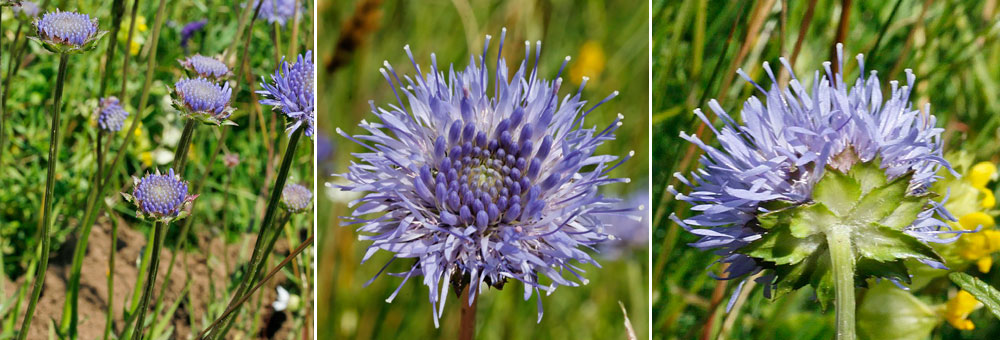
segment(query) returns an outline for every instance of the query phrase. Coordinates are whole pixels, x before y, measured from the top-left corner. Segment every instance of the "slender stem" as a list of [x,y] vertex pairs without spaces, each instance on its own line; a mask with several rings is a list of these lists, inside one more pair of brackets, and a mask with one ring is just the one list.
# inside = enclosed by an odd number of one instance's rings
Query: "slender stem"
[[160,251],[161,251],[163,231],[166,227],[166,223],[162,222],[155,222],[154,227],[153,249],[150,264],[147,271],[147,276],[139,306],[138,307],[134,330],[132,336],[133,340],[142,339],[142,332],[144,324],[144,320],[145,314],[148,308],[149,299],[155,283]]
[[109,36],[110,37],[106,53],[104,73],[100,85],[98,94],[98,98],[103,98],[107,87],[108,81],[112,72],[111,68],[117,49],[117,36],[120,29],[121,23],[125,8],[124,0],[115,0],[112,6],[112,16],[113,18]]
[[[184,220],[178,236],[179,240],[176,246],[176,250],[172,252],[168,263],[164,282],[161,286],[160,294],[157,297],[154,310],[158,310],[162,302],[172,277],[173,270],[176,259],[178,253],[184,250],[188,239],[188,234],[192,223],[196,215],[191,215]],[[223,126],[222,131],[216,146],[206,166],[206,173],[202,176],[196,177],[193,194],[201,194],[205,182],[204,179],[210,177],[212,167],[215,163],[217,156],[221,150],[226,136],[230,126]],[[197,200],[192,203],[192,210],[199,200]],[[227,176],[226,180],[227,184],[229,179]],[[224,259],[228,261],[228,257],[224,257]]]
[[10,47],[10,54],[8,62],[8,66],[6,74],[6,78],[2,80],[2,88],[0,88],[0,169],[2,169],[2,162],[4,147],[6,139],[5,126],[5,121],[7,120],[6,103],[10,85],[10,78],[13,77],[13,64],[17,62],[16,55],[18,43],[21,37],[21,33],[24,23],[20,22],[15,33],[15,37]]
[[471,285],[467,285],[463,291],[459,302],[461,306],[461,319],[459,331],[459,340],[470,340],[474,339],[475,331],[476,307],[478,303],[478,299],[474,299],[470,305],[468,301],[468,296],[470,293],[470,289]]
[[106,340],[110,338],[110,335],[113,328],[114,314],[114,286],[115,264],[115,255],[117,251],[118,231],[118,224],[116,220],[112,219],[111,224],[112,226],[110,238],[109,259],[108,266],[107,289],[108,292],[105,330],[102,339]]
[[274,58],[276,64],[280,63],[281,57],[281,47],[280,43],[281,39],[280,38],[281,32],[279,24],[276,21],[272,26],[271,36],[274,49]]
[[[125,318],[121,333],[116,339],[130,339],[133,330],[131,326],[137,314],[135,312],[139,304],[145,278],[143,277],[137,277],[137,280],[134,285],[132,290],[130,303],[124,313]],[[152,254],[153,247],[144,247],[144,249],[137,273],[141,273],[146,272],[149,266]]]
[[179,144],[175,152],[173,163],[173,168],[176,173],[182,175],[187,162],[187,154],[193,137],[193,133],[197,123],[195,119],[188,119],[183,130]]
[[856,340],[855,327],[855,260],[850,232],[849,228],[831,228],[826,233],[827,242],[830,250],[831,262],[831,267],[835,292],[837,335],[837,340]]
[[[96,193],[98,199],[89,200],[85,210],[82,228],[91,228],[102,207],[95,203],[104,197],[119,162],[127,150],[127,147],[133,138],[144,113],[153,79],[153,73],[155,69],[157,49],[159,34],[164,18],[166,0],[160,0],[152,35],[151,48],[145,75],[145,80],[140,99],[140,104],[137,108],[125,138],[110,164],[105,179],[101,181]],[[134,28],[137,8],[139,4],[137,0],[133,6],[131,25],[128,42],[130,41]],[[123,85],[120,100],[125,104],[127,98],[124,84]],[[126,61],[123,70],[123,74],[127,74],[129,53],[126,53]],[[123,83],[127,81],[123,78]]]
[[301,16],[299,12],[302,5],[300,0],[294,0],[294,10],[292,18],[292,22],[291,35],[289,46],[289,50],[287,55],[291,57],[297,56],[298,53],[299,43],[298,39],[300,18]]
[[50,243],[49,236],[49,230],[52,218],[51,213],[54,199],[53,192],[58,156],[59,129],[61,105],[61,100],[67,69],[68,54],[60,54],[58,73],[52,110],[52,118],[49,151],[48,156],[48,165],[45,190],[43,198],[42,222],[40,239],[42,248],[39,268],[36,274],[33,290],[21,329],[17,339],[22,340],[26,338],[35,309],[43,287],[48,263]]
[[[303,250],[313,242],[313,236],[311,235],[282,261],[279,265],[274,268],[259,282],[250,289],[247,294],[246,294],[235,303],[235,307],[239,307],[244,303],[262,286],[268,281],[293,259],[297,257]],[[223,312],[224,313],[198,335],[197,339],[204,339],[208,332],[215,328],[224,320],[237,310],[233,307],[229,307]]]
[[[270,247],[273,247],[273,242],[268,242],[268,248],[260,249],[262,242],[262,238],[266,236],[278,210],[278,201],[280,197],[286,181],[291,163],[294,158],[296,146],[305,129],[300,127],[294,131],[290,138],[276,179],[270,195],[264,218],[262,220],[258,237],[253,253],[250,264],[251,270],[248,276],[245,277],[233,298],[231,306],[246,293],[246,289],[250,286],[265,264],[270,251]],[[228,331],[235,319],[236,318],[230,318],[220,332],[216,334],[216,338],[222,338]],[[259,256],[259,261],[253,261]]]

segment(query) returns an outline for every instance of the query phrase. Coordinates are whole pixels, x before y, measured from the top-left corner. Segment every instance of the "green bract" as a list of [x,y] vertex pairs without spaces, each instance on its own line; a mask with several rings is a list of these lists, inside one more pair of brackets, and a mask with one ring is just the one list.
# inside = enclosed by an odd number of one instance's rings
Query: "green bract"
[[879,167],[877,160],[856,164],[845,173],[829,166],[814,189],[812,201],[794,206],[784,202],[773,202],[772,211],[758,217],[759,227],[766,231],[761,239],[745,247],[742,252],[771,266],[775,273],[774,286],[777,295],[809,285],[815,289],[820,302],[824,308],[833,297],[833,280],[831,272],[831,240],[850,246],[851,262],[856,265],[855,282],[856,286],[867,286],[866,278],[889,278],[908,283],[910,279],[903,261],[907,259],[927,260],[939,262],[944,261],[931,247],[903,231],[912,224],[920,213],[929,207],[930,194],[913,195],[908,189],[912,175],[908,174],[889,180]]
[[109,31],[99,31],[95,34],[82,45],[78,46],[70,44],[66,44],[50,41],[34,36],[27,36],[27,38],[39,44],[48,51],[57,54],[77,54],[90,51],[96,48],[99,42]]

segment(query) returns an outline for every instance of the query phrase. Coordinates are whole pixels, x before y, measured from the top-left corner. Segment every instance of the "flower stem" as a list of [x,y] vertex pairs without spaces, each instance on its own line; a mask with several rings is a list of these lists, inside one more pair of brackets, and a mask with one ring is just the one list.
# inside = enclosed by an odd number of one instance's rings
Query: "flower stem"
[[[305,240],[293,251],[277,266],[270,271],[263,279],[250,289],[242,298],[235,302],[235,306],[238,307],[244,303],[262,286],[290,262],[303,252],[303,250],[313,242],[313,235],[311,235]],[[207,334],[210,331],[220,324],[224,319],[229,317],[235,310],[233,307],[227,307],[223,314],[202,331],[195,339],[203,339]]]
[[[270,195],[264,218],[262,220],[249,266],[251,270],[241,283],[229,306],[239,311],[239,306],[234,304],[244,296],[256,280],[262,269],[266,264],[266,260],[275,242],[264,242],[268,237],[273,222],[278,211],[278,203],[288,175],[289,168],[294,157],[297,144],[304,131],[304,126],[295,130],[289,140],[280,168]],[[231,327],[235,319],[235,315],[226,320],[221,330],[215,333],[214,338],[222,339]]]
[[135,322],[135,327],[132,336],[132,340],[137,340],[142,338],[142,332],[145,322],[144,318],[147,310],[150,297],[152,290],[155,285],[156,276],[160,252],[162,244],[163,231],[166,227],[165,222],[155,222],[153,231],[154,235],[152,247],[152,254],[149,267],[148,266],[146,282],[144,283],[142,296],[137,311],[137,316]]
[[193,137],[193,133],[196,126],[196,121],[193,119],[188,119],[186,123],[177,148],[175,152],[173,163],[173,168],[176,173],[183,176],[183,172],[187,162],[187,154]]
[[468,295],[470,294],[470,290],[471,285],[467,285],[463,291],[459,302],[461,306],[461,319],[459,331],[459,340],[470,340],[474,339],[475,331],[476,307],[478,303],[478,299],[474,299],[470,305],[468,302]]
[[52,220],[51,213],[54,199],[53,192],[58,157],[59,131],[61,101],[67,68],[68,54],[60,54],[52,112],[52,117],[46,183],[43,199],[42,222],[40,240],[42,249],[40,255],[40,264],[36,273],[33,290],[18,338],[22,340],[26,338],[35,309],[43,287],[48,263],[50,243],[49,231]]
[[112,226],[110,238],[110,246],[108,267],[107,288],[107,300],[106,325],[102,339],[106,340],[110,338],[110,335],[113,328],[114,312],[114,286],[115,264],[115,255],[117,248],[118,234],[118,225],[116,220],[112,219],[111,224]]
[[856,340],[855,327],[855,261],[850,231],[848,228],[831,228],[825,233],[830,252],[831,260],[831,267],[835,292],[837,335],[837,340]]
[[[154,306],[154,310],[159,310],[172,277],[173,270],[177,255],[185,249],[191,224],[196,216],[192,214],[183,220],[180,232],[177,234],[179,239],[175,249],[171,254],[170,259],[166,268],[166,273],[164,281],[161,285],[161,289]],[[216,146],[206,166],[205,175],[196,177],[193,194],[201,194],[204,183],[204,179],[210,177],[211,170],[224,144],[225,137],[230,128],[224,125]],[[192,210],[198,201],[196,200],[192,205]],[[229,179],[226,178],[227,184]],[[156,315],[153,316],[155,321]]]

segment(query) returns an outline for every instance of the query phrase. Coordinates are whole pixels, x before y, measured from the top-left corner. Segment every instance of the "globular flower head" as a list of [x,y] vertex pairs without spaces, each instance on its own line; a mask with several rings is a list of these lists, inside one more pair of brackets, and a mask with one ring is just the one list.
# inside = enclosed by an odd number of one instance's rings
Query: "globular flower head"
[[538,319],[542,319],[541,292],[551,293],[558,287],[586,284],[579,263],[598,264],[582,248],[593,248],[610,237],[598,216],[635,210],[616,206],[619,200],[603,196],[597,190],[603,185],[629,180],[609,177],[607,173],[629,158],[593,154],[599,145],[614,138],[614,132],[621,124],[621,115],[604,129],[584,128],[584,117],[615,94],[587,109],[580,90],[560,98],[561,77],[551,81],[542,78],[535,67],[540,51],[540,41],[533,65],[530,61],[530,43],[518,69],[512,71],[502,59],[496,61],[496,69],[490,73],[484,53],[461,71],[439,69],[432,53],[430,68],[418,68],[408,47],[404,48],[418,73],[404,85],[388,62],[382,72],[398,97],[397,105],[371,109],[378,121],[359,124],[368,134],[351,136],[338,129],[340,135],[364,146],[369,152],[355,154],[360,159],[342,176],[350,183],[339,188],[365,195],[351,204],[354,208],[349,224],[359,224],[360,239],[372,241],[364,261],[382,249],[396,257],[416,260],[407,271],[393,275],[403,277],[403,282],[416,277],[429,289],[435,324],[442,314],[449,289],[460,292],[468,286],[468,304],[489,287],[502,288],[509,279],[522,282],[525,300],[538,293]]
[[20,1],[20,4],[14,4],[12,8],[15,15],[22,15],[28,18],[34,18],[38,16],[40,9],[37,3],[33,1]]
[[150,219],[154,221],[167,223],[185,217],[189,214],[192,203],[197,195],[188,195],[188,183],[184,181],[171,169],[165,174],[160,174],[159,169],[153,174],[148,173],[141,179],[133,177],[134,188],[131,194],[122,193],[126,200],[134,204],[137,208],[137,217]]
[[98,124],[100,128],[108,132],[113,132],[120,131],[122,128],[125,120],[130,114],[120,105],[119,101],[116,97],[112,96],[113,97],[101,98],[98,109]]
[[[925,242],[951,242],[958,236],[943,238],[940,234],[961,232],[952,230],[944,220],[955,220],[941,204],[931,199],[930,185],[938,179],[937,169],[950,166],[942,157],[940,131],[928,105],[921,110],[914,108],[909,100],[915,76],[907,69],[905,86],[891,80],[887,97],[883,97],[880,81],[873,70],[866,78],[862,55],[857,56],[860,75],[852,84],[846,83],[841,49],[838,45],[839,73],[832,72],[830,62],[824,63],[825,74],[815,73],[811,94],[793,74],[787,89],[779,86],[766,62],[763,66],[773,82],[768,90],[753,82],[741,69],[740,74],[765,94],[762,98],[750,97],[741,108],[742,123],[738,123],[714,100],[708,104],[724,123],[717,130],[700,110],[694,111],[716,135],[719,147],[710,146],[696,136],[680,135],[706,152],[700,160],[703,167],[691,173],[689,178],[675,176],[692,189],[686,194],[675,192],[677,199],[693,204],[692,215],[682,220],[672,215],[673,220],[702,239],[690,245],[715,251],[728,266],[726,280],[766,270],[760,281],[767,288],[776,288],[778,293],[800,288],[831,274],[815,265],[819,259],[829,257],[824,236],[836,228],[852,236],[859,278],[878,277],[910,282],[903,260],[912,258],[941,269],[943,260]],[[832,288],[821,282],[816,290],[822,304],[832,299]],[[867,270],[880,262],[882,271]],[[781,61],[791,74],[791,68],[782,57]]]
[[191,22],[184,25],[181,31],[181,40],[180,45],[185,48],[185,52],[190,39],[194,36],[194,34],[202,30],[207,23],[207,19],[203,19]]
[[231,75],[229,68],[225,63],[218,59],[197,54],[178,61],[184,68],[195,73],[200,77],[211,79],[224,79]]
[[229,105],[232,94],[232,90],[227,82],[220,85],[200,77],[195,79],[184,78],[176,82],[174,90],[176,96],[173,101],[175,107],[191,119],[196,119],[206,124],[221,125],[237,125],[227,119],[235,109]]
[[280,203],[284,209],[290,213],[300,213],[307,212],[312,201],[312,192],[304,186],[294,183],[286,185],[283,189],[281,196]]
[[[264,2],[260,6],[258,18],[266,19],[269,24],[277,23],[283,27],[288,21],[303,11],[303,8],[296,9],[296,0],[262,0]],[[255,8],[261,0],[257,0],[251,3],[251,8]]]
[[64,12],[57,10],[45,14],[34,21],[36,36],[30,38],[39,42],[47,49],[54,53],[77,53],[95,48],[98,41],[107,31],[99,31],[97,21],[91,19],[89,15],[72,12]]
[[311,49],[303,55],[299,55],[297,61],[293,64],[289,65],[287,61],[282,60],[282,66],[271,75],[272,82],[268,83],[263,76],[261,85],[264,90],[256,92],[266,98],[259,101],[262,105],[270,105],[288,117],[291,121],[287,128],[289,134],[299,127],[303,127],[306,136],[313,137],[315,121],[314,104],[314,93],[315,85],[313,57]]

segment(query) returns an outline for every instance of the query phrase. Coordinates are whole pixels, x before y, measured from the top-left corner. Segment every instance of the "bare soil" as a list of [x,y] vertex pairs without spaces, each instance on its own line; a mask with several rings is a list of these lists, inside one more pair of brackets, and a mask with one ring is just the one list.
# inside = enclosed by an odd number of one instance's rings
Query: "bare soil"
[[[215,309],[222,310],[230,297],[223,295],[226,284],[231,284],[230,273],[247,260],[256,235],[245,234],[246,246],[240,241],[229,245],[220,237],[209,237],[207,232],[199,232],[201,251],[187,252],[178,255],[163,302],[163,310],[169,309],[182,295],[186,282],[190,281],[189,294],[191,299],[183,298],[172,318],[172,339],[187,339],[195,337],[191,330],[199,331],[218,314],[206,315],[209,306],[214,301]],[[114,250],[110,245],[110,223],[98,223],[92,230],[82,272],[78,310],[79,311],[79,339],[101,339],[105,328],[108,298],[107,279],[109,253]],[[51,328],[57,326],[61,318],[72,257],[73,241],[62,247],[67,249],[51,257],[43,291],[30,330],[29,339],[47,339]],[[131,303],[131,297],[138,275],[138,261],[147,242],[144,234],[119,223],[113,296],[114,310],[114,333],[119,334],[124,324],[123,315],[124,306]],[[260,289],[243,309],[248,310],[260,306],[263,314],[260,329],[268,327],[267,320],[275,313],[269,304],[275,299],[275,286],[284,282],[282,275],[278,275]],[[163,246],[155,289],[151,298],[149,315],[165,280],[171,254],[171,250]],[[285,322],[275,334],[274,338],[287,338],[292,322]],[[16,282],[4,281],[7,294],[13,294],[25,278],[21,277]],[[288,247],[281,239],[276,247],[278,253],[287,252]],[[230,332],[231,338],[255,338],[262,333],[259,329],[254,336],[248,337]],[[21,306],[20,316],[25,313],[26,306]],[[195,319],[195,328],[189,323]],[[199,227],[194,224],[192,231]]]

